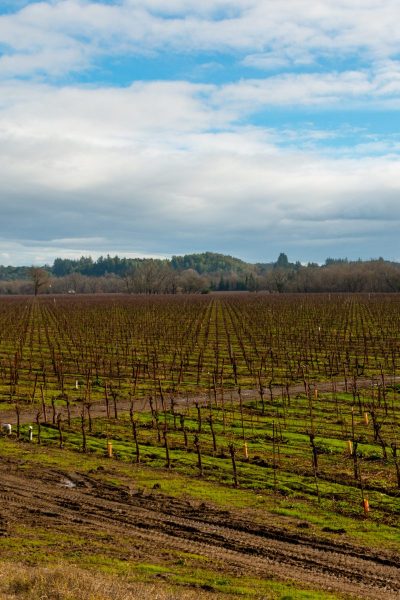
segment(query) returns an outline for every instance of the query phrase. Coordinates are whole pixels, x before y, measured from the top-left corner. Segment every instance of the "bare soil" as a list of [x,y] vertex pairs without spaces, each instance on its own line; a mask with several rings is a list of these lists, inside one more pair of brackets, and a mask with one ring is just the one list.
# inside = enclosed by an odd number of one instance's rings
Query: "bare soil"
[[[173,397],[175,407],[194,406],[197,402],[201,406],[210,402],[209,394],[200,394],[189,396],[181,396],[173,394],[166,394],[167,410],[170,406],[170,398]],[[34,408],[28,405],[20,405],[20,424],[34,423],[37,417],[38,407]],[[106,401],[95,401],[90,403],[91,417],[107,417]],[[17,421],[16,410],[1,410],[0,415],[0,422],[15,425]],[[138,412],[151,411],[148,397],[134,399],[133,409]],[[282,386],[272,386],[271,393],[268,387],[263,389],[266,403],[272,392],[272,398],[281,397],[282,391]],[[259,391],[255,389],[248,389],[240,391],[243,401],[259,398]],[[332,382],[320,382],[314,384],[314,388],[323,393],[332,393]],[[129,411],[131,403],[127,400],[117,400],[116,405],[117,413]],[[305,392],[304,384],[296,383],[288,388],[291,396]],[[239,395],[237,389],[225,392],[225,399],[234,402],[239,402]],[[82,405],[72,404],[70,408],[71,418],[80,416],[82,412]],[[360,390],[363,386],[370,387],[372,380],[359,378],[357,383]],[[340,393],[346,391],[346,385],[344,381],[336,382],[336,391]],[[66,418],[67,414],[66,407],[57,406],[56,412],[61,414],[62,418]],[[114,403],[110,399],[109,404],[109,413],[112,418],[115,410]],[[47,405],[47,423],[52,420],[52,408]],[[347,381],[347,391],[351,391],[351,382]],[[40,418],[43,423],[44,416],[41,411]],[[400,377],[395,377],[395,381],[400,381]],[[220,398],[220,390],[217,397]],[[158,403],[160,408],[160,399]]]
[[[315,589],[344,593],[354,598],[395,600],[399,597],[400,583],[400,559],[398,554],[376,551],[343,543],[340,535],[333,535],[331,540],[317,539],[305,529],[289,530],[271,515],[266,514],[264,523],[256,523],[241,511],[231,510],[222,511],[210,505],[167,497],[158,489],[145,494],[133,486],[129,489],[105,484],[96,473],[85,475],[38,467],[34,473],[20,468],[17,461],[3,459],[0,463],[0,536],[17,536],[22,527],[26,531],[47,530],[59,538],[76,533],[94,555],[106,552],[119,560],[161,563],[178,552],[191,553],[208,559],[217,571],[237,575],[248,575],[297,582]],[[69,541],[66,552],[82,549],[80,543],[74,548]]]

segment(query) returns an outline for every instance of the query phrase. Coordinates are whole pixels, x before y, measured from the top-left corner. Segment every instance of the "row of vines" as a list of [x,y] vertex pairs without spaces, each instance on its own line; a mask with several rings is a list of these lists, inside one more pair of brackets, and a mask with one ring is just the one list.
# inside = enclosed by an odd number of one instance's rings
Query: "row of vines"
[[217,481],[283,495],[307,497],[326,503],[337,512],[360,514],[359,505],[375,507],[370,516],[394,524],[400,512],[400,458],[398,454],[400,410],[400,298],[396,295],[343,295],[289,296],[233,294],[229,295],[160,297],[112,296],[3,299],[0,305],[0,404],[4,410],[15,410],[18,436],[28,437],[28,425],[18,425],[23,412],[34,414],[35,440],[102,454],[106,451],[106,441],[114,443],[114,457],[176,470]]

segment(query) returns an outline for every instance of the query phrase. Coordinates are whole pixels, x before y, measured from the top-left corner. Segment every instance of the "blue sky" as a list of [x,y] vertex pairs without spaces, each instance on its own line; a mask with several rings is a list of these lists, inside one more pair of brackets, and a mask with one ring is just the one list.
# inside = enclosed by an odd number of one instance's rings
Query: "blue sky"
[[61,256],[116,254],[131,256],[166,256],[207,250],[232,254],[250,261],[269,262],[284,250],[291,260],[323,262],[326,257],[368,258],[381,256],[400,261],[398,234],[400,215],[400,28],[400,5],[397,0],[246,0],[120,0],[116,1],[66,0],[3,0],[0,4],[0,198],[2,213],[0,236],[0,264],[40,264]]

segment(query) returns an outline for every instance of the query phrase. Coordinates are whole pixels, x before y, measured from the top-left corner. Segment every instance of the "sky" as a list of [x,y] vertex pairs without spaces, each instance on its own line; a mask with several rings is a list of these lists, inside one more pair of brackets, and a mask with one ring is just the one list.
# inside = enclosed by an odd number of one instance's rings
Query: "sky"
[[328,257],[400,259],[399,237],[400,213],[400,2],[393,0],[0,0],[0,264],[51,264],[55,258],[106,255],[167,257],[206,250],[228,254],[253,262],[269,262],[285,251],[291,261],[322,263]]

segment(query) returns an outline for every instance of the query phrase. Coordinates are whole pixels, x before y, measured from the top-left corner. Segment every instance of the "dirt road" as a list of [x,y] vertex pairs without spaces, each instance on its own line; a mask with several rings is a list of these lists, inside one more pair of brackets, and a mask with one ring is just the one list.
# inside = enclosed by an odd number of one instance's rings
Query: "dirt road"
[[[179,411],[179,407],[192,406],[197,402],[201,405],[207,404],[210,400],[209,395],[204,393],[190,396],[182,396],[169,394],[165,395],[166,408],[170,409],[170,397],[174,398],[175,406]],[[32,408],[28,406],[20,406],[20,424],[34,423],[37,416],[38,408]],[[106,401],[97,401],[89,404],[92,418],[106,416]],[[16,410],[5,410],[0,412],[0,422],[15,425],[17,421]],[[150,411],[149,398],[135,398],[134,403],[134,410],[138,412]],[[269,388],[264,389],[265,400],[267,403],[271,393],[274,398],[282,396],[282,386],[273,386],[270,392]],[[320,393],[332,393],[332,382],[321,382],[313,385],[313,389],[317,388]],[[259,398],[259,391],[254,389],[241,390],[242,400],[247,401],[254,398]],[[289,392],[292,397],[305,391],[303,384],[297,383],[289,387]],[[240,401],[237,389],[230,391],[225,390],[224,394],[226,401],[233,399],[234,403]],[[120,400],[116,403],[117,413],[130,410],[130,402],[126,400]],[[82,411],[82,405],[72,405],[70,409],[71,417],[81,416]],[[358,388],[371,386],[371,379],[358,379]],[[56,406],[56,410],[64,420],[67,416],[67,407]],[[335,383],[337,392],[345,391],[346,385],[344,381],[340,381]],[[47,423],[52,421],[52,408],[47,406]],[[114,416],[114,404],[110,399],[109,404],[109,415]],[[44,416],[42,411],[39,418],[44,422]],[[348,381],[348,390],[350,390],[352,382]],[[161,402],[158,398],[158,408],[161,409]],[[400,381],[400,376],[394,379]],[[211,402],[215,402],[212,395]],[[217,396],[220,400],[220,391]]]
[[[306,531],[290,532],[284,527],[277,527],[267,515],[265,524],[260,525],[246,519],[243,513],[219,510],[210,506],[167,497],[157,490],[145,494],[134,488],[116,488],[103,483],[93,476],[58,471],[39,467],[35,473],[22,471],[11,459],[0,461],[1,488],[0,493],[0,535],[13,537],[16,530],[47,530],[62,540],[64,536],[74,533],[90,547],[93,554],[107,553],[120,560],[164,561],[170,552],[187,552],[204,557],[222,572],[238,575],[249,575],[301,582],[316,589],[343,592],[360,599],[397,599],[400,588],[400,559],[398,555],[386,553],[378,554],[371,551],[343,544],[339,536],[332,541],[316,540]],[[74,550],[70,542],[63,551]],[[81,542],[77,542],[77,549],[81,548]]]

